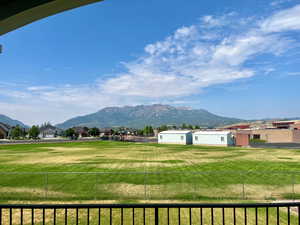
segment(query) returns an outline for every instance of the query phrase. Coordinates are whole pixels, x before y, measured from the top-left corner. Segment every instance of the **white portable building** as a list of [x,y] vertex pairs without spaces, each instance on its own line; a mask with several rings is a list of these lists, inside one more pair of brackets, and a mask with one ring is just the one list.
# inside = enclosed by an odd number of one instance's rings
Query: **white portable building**
[[193,144],[196,145],[202,145],[221,146],[231,146],[235,144],[234,138],[231,132],[229,131],[198,131],[200,132],[195,132],[193,135]]
[[182,144],[186,145],[188,144],[192,144],[192,133],[191,131],[183,130],[170,130],[168,131],[164,131],[159,133],[158,136],[158,143],[165,144]]

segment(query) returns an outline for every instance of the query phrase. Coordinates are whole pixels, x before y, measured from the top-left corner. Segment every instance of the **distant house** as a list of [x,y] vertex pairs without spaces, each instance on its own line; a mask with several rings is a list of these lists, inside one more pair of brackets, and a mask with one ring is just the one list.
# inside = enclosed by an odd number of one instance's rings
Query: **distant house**
[[10,126],[3,123],[0,123],[0,139],[6,139],[8,137],[10,129]]
[[40,131],[39,138],[55,138],[60,135],[61,131],[59,128],[57,128],[54,126],[50,124],[46,124],[40,127]]
[[110,128],[103,128],[99,129],[100,131],[100,135],[101,137],[105,136],[109,136],[113,134],[113,130]]
[[91,136],[89,134],[89,128],[87,127],[73,127],[73,128],[75,132],[78,136],[80,138],[87,137]]
[[231,146],[235,144],[234,138],[231,132],[229,131],[198,131],[200,132],[195,132],[193,135],[193,144],[196,145],[202,145],[221,146]]
[[188,130],[167,130],[169,131],[164,131],[159,133],[158,136],[158,143],[165,144],[183,144],[185,145],[192,144],[192,132]]

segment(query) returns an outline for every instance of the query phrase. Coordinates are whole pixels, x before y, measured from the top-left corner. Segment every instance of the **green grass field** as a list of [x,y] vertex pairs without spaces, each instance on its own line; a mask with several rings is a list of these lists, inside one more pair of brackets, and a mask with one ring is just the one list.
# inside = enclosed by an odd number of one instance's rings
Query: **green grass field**
[[184,201],[257,200],[292,199],[300,197],[300,150],[233,148],[150,144],[98,141],[100,142],[47,144],[13,145],[0,145],[0,196],[2,201],[60,201],[97,200],[134,202],[139,200],[156,201]]
[[[123,203],[160,202],[164,203],[183,202],[225,202],[258,201],[285,199],[300,199],[300,150],[233,148],[150,144],[98,141],[100,142],[47,144],[9,145],[0,145],[0,198],[2,203]],[[57,210],[57,224],[64,224],[64,211]],[[125,224],[131,224],[132,217],[131,210],[125,210]],[[194,223],[199,225],[199,209],[192,209]],[[237,209],[237,224],[243,224],[243,210]],[[254,224],[254,210],[248,209],[248,224]],[[153,210],[149,209],[147,213],[147,224],[153,224]],[[109,210],[103,210],[102,214],[103,224],[108,224]],[[210,210],[204,210],[204,224],[210,224]],[[24,224],[30,224],[30,211],[24,210]],[[215,210],[215,224],[221,223],[221,210]],[[116,208],[112,224],[120,224],[119,212]],[[136,209],[136,225],[142,220],[142,210]],[[188,221],[188,210],[182,209],[182,224]],[[282,224],[286,224],[287,218],[287,212],[282,210],[280,219]],[[264,209],[259,209],[259,224],[264,224]],[[171,224],[177,224],[176,211],[171,211]],[[270,224],[275,224],[275,209],[270,211]],[[9,210],[3,210],[3,224],[7,224]],[[75,211],[70,210],[68,214],[70,225],[74,219]],[[37,210],[35,218],[36,223],[41,222],[41,211]],[[228,209],[226,221],[230,224],[232,220],[232,212]],[[14,210],[14,218],[16,225],[20,219],[18,210]],[[161,225],[166,219],[166,214],[163,209],[160,213]],[[296,224],[297,216],[292,211],[291,216],[291,224]],[[86,217],[84,209],[80,218],[81,224],[85,224]],[[97,217],[97,211],[91,210],[90,215],[92,219]],[[45,224],[52,224],[50,211]],[[96,224],[96,220],[89,224]]]

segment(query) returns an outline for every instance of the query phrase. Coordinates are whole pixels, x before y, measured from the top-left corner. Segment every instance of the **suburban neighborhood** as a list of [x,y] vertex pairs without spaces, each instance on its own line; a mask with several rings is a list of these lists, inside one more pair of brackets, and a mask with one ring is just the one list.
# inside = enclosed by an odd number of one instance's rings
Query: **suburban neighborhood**
[[216,146],[241,146],[246,147],[251,145],[251,143],[300,143],[300,120],[288,120],[284,121],[258,121],[246,123],[240,123],[209,129],[198,126],[186,125],[179,126],[173,125],[163,125],[159,127],[146,126],[142,129],[129,128],[123,127],[99,128],[95,127],[93,128],[76,126],[66,129],[62,129],[54,126],[49,123],[45,123],[40,126],[34,126],[38,131],[38,135],[31,137],[30,133],[31,128],[27,128],[16,126],[10,126],[0,122],[0,142],[7,141],[32,139],[39,140],[59,140],[68,139],[75,140],[79,139],[83,140],[93,138],[98,138],[102,140],[137,141],[142,137],[146,138],[145,140],[149,142],[157,142],[161,144],[207,145]]

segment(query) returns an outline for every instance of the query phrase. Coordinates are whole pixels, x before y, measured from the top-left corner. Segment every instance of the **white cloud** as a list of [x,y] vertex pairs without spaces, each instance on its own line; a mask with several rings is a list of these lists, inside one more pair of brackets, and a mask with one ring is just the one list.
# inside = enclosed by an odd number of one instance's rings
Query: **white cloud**
[[53,89],[53,87],[49,86],[30,86],[32,87],[28,87],[27,90],[31,91],[35,91],[48,90]]
[[223,22],[222,20],[215,17],[211,15],[206,15],[208,16],[204,16],[203,15],[202,20],[204,26],[215,27],[220,26],[224,23]]
[[292,0],[276,0],[278,1],[274,1],[270,3],[271,6],[276,7],[277,7],[283,4],[288,3],[294,1]]
[[233,23],[233,22],[232,18],[236,16],[238,14],[234,12],[231,12],[220,16],[208,15],[202,16],[200,19],[201,23],[201,27],[208,28],[216,28],[224,26],[232,25]]
[[300,5],[297,5],[293,7],[285,10],[282,10],[276,13],[272,16],[262,22],[261,27],[263,31],[268,33],[273,32],[279,32],[290,31],[299,30],[300,28]]
[[264,73],[267,75],[275,71],[276,71],[276,69],[271,67],[267,67],[263,69]]
[[[104,82],[100,87],[106,92],[113,94],[119,94],[131,96],[141,96],[151,98],[175,97],[191,95],[200,92],[202,88],[217,84],[231,82],[236,80],[250,77],[255,75],[257,70],[252,67],[248,68],[244,65],[249,61],[260,55],[267,54],[275,56],[279,56],[288,50],[294,43],[292,39],[278,33],[274,34],[269,25],[278,23],[278,15],[283,16],[292,20],[296,18],[300,21],[300,13],[296,15],[295,11],[299,11],[297,6],[277,13],[272,16],[261,21],[257,20],[253,23],[254,19],[244,19],[243,23],[239,23],[239,27],[235,22],[227,26],[230,27],[224,32],[224,27],[230,18],[234,22],[234,13],[225,15],[220,17],[208,16],[201,17],[201,24],[180,28],[162,41],[147,45],[145,48],[145,55],[133,62],[124,64],[127,72],[118,75]],[[284,22],[278,31],[282,32],[286,30],[297,29],[297,27],[287,25],[284,28]],[[220,39],[220,33],[228,34]],[[203,39],[204,36],[212,37]],[[248,25],[246,30],[244,25]],[[222,27],[219,29],[215,27]]]
[[288,72],[287,74],[290,76],[300,76],[300,72]]
[[215,48],[213,59],[215,63],[222,62],[232,66],[242,65],[246,61],[250,59],[254,56],[259,54],[270,53],[277,55],[281,54],[283,52],[290,46],[291,40],[285,39],[279,36],[262,34],[256,30],[250,32],[245,35],[235,37],[226,40]]

